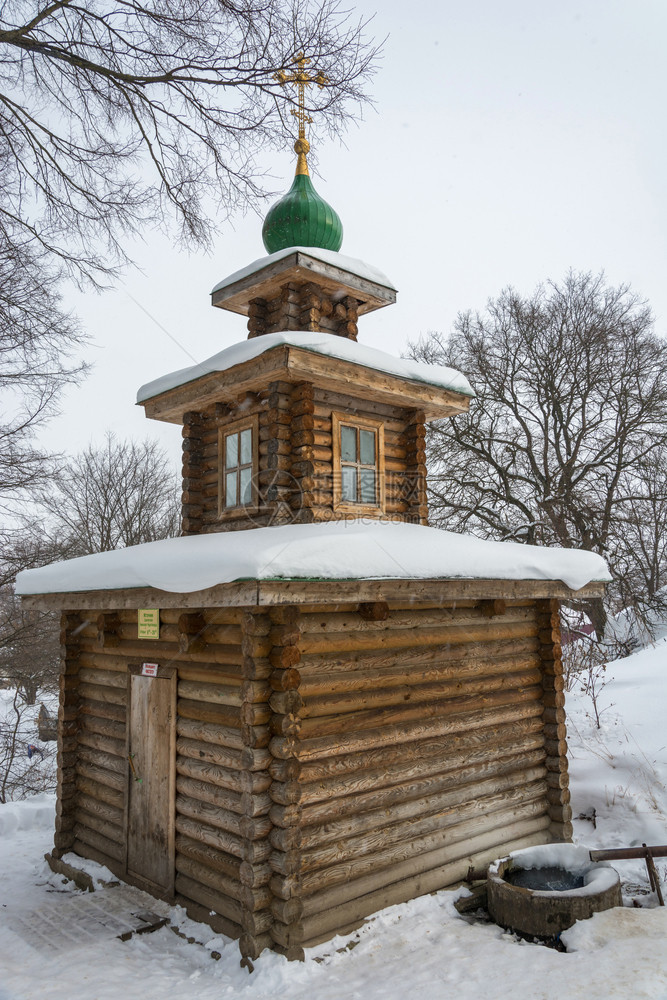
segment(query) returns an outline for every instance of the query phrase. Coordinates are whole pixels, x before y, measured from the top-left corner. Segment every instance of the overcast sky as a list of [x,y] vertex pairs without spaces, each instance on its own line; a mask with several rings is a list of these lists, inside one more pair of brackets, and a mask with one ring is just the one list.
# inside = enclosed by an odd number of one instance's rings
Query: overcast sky
[[[479,308],[509,283],[526,294],[548,279],[560,280],[568,269],[605,271],[610,283],[628,283],[653,305],[659,333],[667,333],[666,241],[667,237],[666,159],[667,3],[663,0],[459,0],[384,0],[371,28],[378,39],[388,34],[380,70],[371,86],[376,108],[344,136],[345,147],[332,141],[318,147],[317,189],[341,215],[345,232],[341,252],[379,267],[399,290],[397,303],[360,320],[359,341],[398,354],[423,332],[449,329],[458,311]],[[211,307],[209,293],[219,280],[263,255],[261,218],[252,214],[232,220],[209,256],[180,254],[165,237],[147,234],[145,243],[130,248],[141,269],[129,272],[114,292],[68,296],[93,341],[85,353],[96,367],[86,382],[64,399],[62,416],[51,422],[41,441],[48,448],[76,451],[113,429],[122,437],[158,437],[177,460],[181,429],[148,421],[134,402],[140,384],[202,359],[247,336],[244,318]],[[287,139],[284,154],[274,158],[275,189],[285,191],[291,183],[295,158]],[[355,4],[362,17],[374,14],[375,1]]]

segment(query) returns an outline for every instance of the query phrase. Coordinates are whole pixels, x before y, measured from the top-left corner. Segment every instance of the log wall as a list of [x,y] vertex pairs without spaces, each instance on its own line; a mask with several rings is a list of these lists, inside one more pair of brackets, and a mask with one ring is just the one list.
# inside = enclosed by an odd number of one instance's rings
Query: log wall
[[[188,534],[234,530],[284,523],[321,521],[353,515],[335,510],[332,423],[333,411],[383,422],[385,474],[384,485],[385,501],[383,510],[361,507],[358,515],[384,517],[417,523],[427,524],[425,437],[424,413],[319,389],[308,383],[272,382],[262,392],[243,395],[233,404],[218,404],[204,413],[186,413],[183,434],[182,532]],[[258,424],[258,470],[256,480],[258,503],[250,512],[243,509],[220,513],[219,505],[219,432],[239,419],[256,416]]]
[[[469,867],[511,849],[552,839],[559,806],[548,799],[551,744],[544,746],[543,717],[546,695],[542,656],[544,616],[530,603],[469,602],[469,607],[387,609],[385,621],[377,608],[367,621],[356,610],[300,614],[299,662],[272,678],[272,809],[271,856],[274,923],[271,932],[277,949],[298,958],[304,948],[384,907],[463,879]],[[561,756],[557,774],[566,776],[566,764]]]
[[137,641],[137,611],[67,614],[63,618],[58,804],[54,855],[71,850],[102,863],[126,879],[127,723],[128,665],[148,660],[177,669],[175,844],[175,900],[220,932],[240,940],[243,959],[252,959],[268,946],[297,959],[308,946],[355,926],[378,909],[454,883],[478,866],[510,850],[571,836],[557,601],[466,601],[447,606],[364,604],[247,609],[162,610],[159,641]]
[[355,341],[357,337],[359,301],[349,295],[340,299],[313,282],[289,282],[282,286],[278,295],[271,299],[259,298],[252,299],[249,304],[248,323],[249,339],[266,334],[291,330],[326,332]]

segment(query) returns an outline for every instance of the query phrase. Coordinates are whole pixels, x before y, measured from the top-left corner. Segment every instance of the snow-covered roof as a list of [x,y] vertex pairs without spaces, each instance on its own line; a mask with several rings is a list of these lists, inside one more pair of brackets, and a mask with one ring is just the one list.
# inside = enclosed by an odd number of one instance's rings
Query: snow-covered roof
[[599,555],[587,551],[540,547],[492,541],[402,522],[369,522],[341,520],[323,523],[276,526],[169,539],[82,557],[19,573],[15,590],[22,595],[150,587],[169,592],[184,593],[204,590],[220,584],[246,580],[370,580],[443,579],[560,580],[575,591],[591,582],[611,579],[605,563]]
[[179,387],[209,374],[225,371],[235,366],[254,359],[271,350],[286,345],[328,357],[354,363],[369,369],[472,396],[474,393],[466,377],[454,369],[445,366],[431,365],[409,359],[397,358],[378,349],[369,347],[329,333],[286,331],[261,336],[232,345],[199,364],[170,373],[142,386],[138,391],[137,402],[142,403],[171,389]]
[[219,282],[213,289],[211,294],[232,285],[281,260],[297,252],[304,253],[311,257],[351,273],[364,280],[395,290],[394,286],[380,270],[358,259],[349,257],[336,252],[317,247],[305,247],[300,246],[286,248],[258,259]]

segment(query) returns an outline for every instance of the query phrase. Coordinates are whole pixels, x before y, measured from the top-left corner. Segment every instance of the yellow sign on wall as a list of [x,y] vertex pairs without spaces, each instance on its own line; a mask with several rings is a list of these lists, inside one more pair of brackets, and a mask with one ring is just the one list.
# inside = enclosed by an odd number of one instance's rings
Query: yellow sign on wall
[[160,617],[159,609],[138,609],[138,639],[159,639]]

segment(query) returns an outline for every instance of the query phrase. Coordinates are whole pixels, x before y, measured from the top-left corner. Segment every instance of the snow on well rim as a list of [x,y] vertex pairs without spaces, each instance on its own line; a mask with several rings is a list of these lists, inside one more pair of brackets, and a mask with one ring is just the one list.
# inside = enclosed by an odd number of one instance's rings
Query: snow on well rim
[[129,589],[148,586],[168,592],[183,593],[204,590],[220,584],[249,580],[487,579],[524,580],[560,580],[575,591],[592,581],[610,580],[605,561],[595,553],[484,540],[424,526],[397,522],[372,522],[340,520],[322,523],[286,525],[181,537],[100,553],[21,572],[17,577],[16,592],[23,595],[77,591]]
[[357,364],[368,369],[451,390],[472,397],[474,392],[465,376],[454,369],[396,357],[376,348],[371,348],[332,334],[300,331],[282,331],[257,337],[234,344],[200,363],[165,375],[140,387],[137,394],[137,402],[141,403],[171,389],[179,387],[209,374],[225,371],[283,345],[291,346],[325,356]]
[[571,844],[547,844],[515,851],[505,858],[495,861],[489,868],[489,877],[499,878],[500,865],[511,859],[517,867],[524,869],[538,869],[548,867],[560,867],[575,875],[584,877],[584,885],[579,888],[555,891],[551,890],[528,890],[533,896],[548,897],[581,897],[598,894],[612,888],[620,881],[618,873],[608,862],[591,862],[588,848]]

